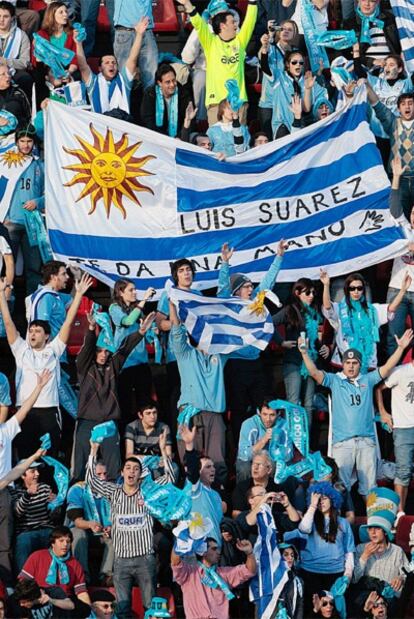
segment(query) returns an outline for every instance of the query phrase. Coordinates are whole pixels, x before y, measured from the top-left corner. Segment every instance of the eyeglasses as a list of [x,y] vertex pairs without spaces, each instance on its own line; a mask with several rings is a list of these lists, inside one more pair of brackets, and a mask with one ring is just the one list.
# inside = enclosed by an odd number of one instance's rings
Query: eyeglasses
[[349,285],[348,290],[352,292],[353,291],[359,291],[359,292],[364,290],[364,287],[362,286],[350,286]]
[[329,606],[333,607],[334,605],[332,601],[326,600],[322,602],[321,606],[324,607]]
[[304,61],[295,60],[291,60],[293,61],[290,61],[290,64],[294,65],[298,65],[302,66],[304,65]]
[[97,604],[99,604],[100,609],[105,610],[113,609],[114,607],[114,603],[112,602],[99,602],[98,600]]
[[373,606],[374,608],[383,607],[385,606],[385,602],[383,601],[379,601],[373,604]]

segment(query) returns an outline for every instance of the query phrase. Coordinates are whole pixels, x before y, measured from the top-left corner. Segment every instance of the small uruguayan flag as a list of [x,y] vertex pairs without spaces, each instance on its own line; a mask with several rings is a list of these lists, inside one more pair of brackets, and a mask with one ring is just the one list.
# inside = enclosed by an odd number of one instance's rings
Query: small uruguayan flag
[[216,298],[206,297],[172,287],[168,295],[176,306],[179,318],[184,324],[188,332],[196,342],[200,349],[209,354],[229,354],[246,346],[253,346],[262,350],[266,348],[274,332],[274,326],[270,315],[265,306],[259,307],[256,300],[244,301],[237,297],[223,298]]
[[287,569],[284,561],[281,556],[277,543],[276,535],[277,531],[272,514],[271,509],[268,505],[263,505],[257,516],[258,536],[254,549],[254,553],[257,565],[257,570],[256,574],[250,582],[250,600],[256,604],[257,610],[257,615],[259,619],[270,619],[274,614],[279,597],[284,586],[288,579]]
[[396,19],[396,24],[403,54],[404,59],[407,72],[411,74],[414,72],[414,4],[413,0],[391,0],[392,9]]

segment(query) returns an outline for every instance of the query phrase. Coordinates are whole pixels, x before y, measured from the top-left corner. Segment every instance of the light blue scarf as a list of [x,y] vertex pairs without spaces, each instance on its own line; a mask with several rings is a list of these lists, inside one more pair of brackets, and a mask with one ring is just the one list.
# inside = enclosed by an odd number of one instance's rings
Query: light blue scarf
[[66,48],[60,49],[41,36],[34,32],[34,54],[37,60],[41,61],[50,68],[55,78],[59,79],[67,75],[67,68],[75,56],[75,52]]
[[97,347],[104,348],[110,352],[115,353],[117,349],[114,339],[114,335],[112,330],[111,321],[109,315],[105,312],[101,312],[102,306],[96,303],[94,303],[92,307],[92,314],[96,322],[100,328],[100,330],[97,341]]
[[221,589],[227,599],[230,600],[235,598],[235,595],[231,591],[229,587],[225,581],[221,577],[217,572],[217,567],[215,566],[208,567],[199,561],[198,562],[199,567],[203,570],[204,574],[201,578],[201,581],[203,585],[213,589]]
[[352,47],[357,41],[356,34],[354,30],[330,30],[317,35],[317,42],[319,46],[333,48],[331,49],[339,50],[346,49]]
[[376,343],[379,342],[379,323],[376,309],[368,302],[368,311],[365,311],[360,301],[350,301],[352,310],[350,310],[344,298],[339,305],[339,318],[341,323],[343,336],[350,348],[355,348],[362,354],[361,373],[366,373],[369,367],[369,363],[374,353]]
[[54,468],[54,480],[56,484],[58,491],[56,498],[48,503],[48,510],[52,511],[58,507],[63,504],[66,499],[67,494],[69,485],[69,470],[61,463],[55,459],[49,456],[43,456],[42,459],[46,464]]
[[30,211],[23,209],[25,227],[29,242],[31,247],[38,246],[43,263],[53,260],[53,255],[44,223],[43,222],[43,218],[38,210]]
[[318,37],[318,33],[314,18],[314,8],[310,0],[302,0],[301,11],[301,18],[304,34],[306,46],[308,51],[311,69],[313,73],[317,73],[320,69],[321,60],[324,68],[329,68],[329,62],[327,54],[324,48],[319,46],[317,39]]
[[[168,135],[171,137],[177,137],[178,121],[178,87],[170,99],[170,104],[168,107]],[[156,100],[156,127],[163,127],[165,106],[166,104],[160,86],[156,84],[155,88]]]
[[370,24],[382,29],[384,25],[384,21],[378,19],[379,11],[379,6],[377,5],[374,11],[371,15],[367,16],[362,13],[358,5],[356,12],[361,20],[361,25],[360,42],[363,43],[371,44],[372,40],[370,34]]
[[[318,330],[320,319],[317,311],[313,308],[302,303],[303,307],[303,311],[306,335],[309,341],[308,350],[308,354],[314,363],[318,357],[318,351],[316,350],[315,343],[318,339]],[[304,379],[308,377],[309,373],[303,361],[302,360],[301,371],[301,375]]]
[[70,551],[62,557],[57,557],[50,548],[49,553],[52,559],[46,578],[46,582],[51,585],[55,585],[58,584],[57,578],[59,577],[59,584],[69,584],[69,575],[68,568],[66,562],[71,556]]

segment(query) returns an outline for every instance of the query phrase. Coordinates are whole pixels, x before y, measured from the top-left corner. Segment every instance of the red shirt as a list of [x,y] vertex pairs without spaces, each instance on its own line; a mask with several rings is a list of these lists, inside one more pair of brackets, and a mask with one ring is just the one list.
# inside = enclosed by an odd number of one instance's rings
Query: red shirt
[[[67,32],[67,38],[65,42],[64,47],[71,50],[75,53],[74,57],[70,64],[78,66],[77,56],[76,56],[76,44],[73,37],[73,31]],[[33,67],[37,66],[37,61],[34,52],[34,43],[33,41],[31,52],[31,63]],[[50,35],[45,30],[41,29],[36,33],[48,41],[50,41]]]
[[[46,578],[52,561],[52,557],[47,549],[42,549],[31,554],[25,563],[19,575],[19,579],[34,579],[41,588],[46,588],[52,585],[46,582]],[[83,569],[80,563],[72,555],[66,562],[69,575],[69,583],[65,584],[60,583],[58,574],[56,585],[60,587],[68,596],[78,595],[87,591]]]

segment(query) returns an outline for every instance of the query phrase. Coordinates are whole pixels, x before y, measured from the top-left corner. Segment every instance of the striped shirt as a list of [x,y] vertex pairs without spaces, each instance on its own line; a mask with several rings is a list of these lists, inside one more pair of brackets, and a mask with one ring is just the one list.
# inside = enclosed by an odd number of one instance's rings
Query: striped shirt
[[12,497],[14,501],[14,510],[16,517],[16,531],[18,534],[25,531],[40,529],[53,526],[48,508],[51,490],[50,486],[43,483],[39,483],[37,492],[33,494],[28,493],[24,485],[11,490]]
[[[111,506],[112,536],[115,555],[119,558],[131,558],[154,553],[153,542],[153,519],[146,506],[139,487],[132,495],[126,494],[123,487],[114,483],[100,480],[96,475],[96,460],[93,456],[89,456],[86,472],[85,482],[91,487],[92,492],[108,499]],[[167,479],[173,481],[174,477],[171,460],[167,457],[168,469],[165,475],[155,481],[159,484],[165,484]]]
[[366,57],[377,59],[383,59],[390,54],[390,50],[383,29],[374,26],[370,28],[371,44],[365,53]]

